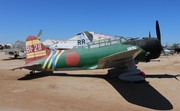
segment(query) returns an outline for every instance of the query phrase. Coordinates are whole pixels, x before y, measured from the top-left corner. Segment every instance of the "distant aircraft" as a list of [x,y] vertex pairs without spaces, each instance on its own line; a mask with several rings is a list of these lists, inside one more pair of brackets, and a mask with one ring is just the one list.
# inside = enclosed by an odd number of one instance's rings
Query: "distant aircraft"
[[166,49],[171,51],[172,52],[179,54],[180,50],[180,43],[176,43],[171,46],[167,45],[163,48],[167,48]]
[[[26,49],[25,42],[21,41],[17,41],[10,47],[12,48],[5,49],[1,51],[0,52],[5,52],[5,54],[13,55],[15,59],[16,58],[18,57],[21,58],[25,58],[26,57],[26,53],[25,55],[26,51],[25,47]],[[42,32],[42,30],[40,30],[37,36],[38,39],[40,40]],[[20,54],[20,52],[24,53],[20,56],[19,52]]]
[[[135,64],[134,59],[137,61],[150,61],[148,60],[156,57],[156,58],[160,56],[161,52],[161,45],[158,39],[150,39],[152,40],[148,42],[148,49],[144,50],[138,46],[133,45],[129,45],[123,44],[124,39],[120,37],[109,39],[91,43],[89,43],[84,46],[75,48],[68,50],[55,50],[57,51],[47,49],[35,36],[29,36],[26,40],[26,62],[24,66],[15,68],[11,70],[22,69],[22,68],[30,70],[30,74],[34,74],[36,70],[37,71],[47,71],[78,70],[86,70],[97,69],[114,68],[108,71],[108,72],[111,77],[116,76],[118,75],[120,79],[127,81],[141,81],[145,80],[145,73],[136,67]],[[152,42],[154,43],[149,43]]]
[[4,48],[4,44],[0,43],[0,50],[3,50]]
[[93,41],[93,35],[87,31],[86,31],[82,33],[78,33],[77,36],[78,34],[77,39],[77,41],[69,42],[62,43],[60,42],[54,44],[50,46],[49,45],[49,49],[54,50],[63,50],[72,49],[73,47],[77,47],[84,46],[88,43]]
[[167,55],[172,54],[173,55],[175,51],[173,50],[169,50],[165,48],[163,48],[163,49],[165,53],[164,55],[169,56]]

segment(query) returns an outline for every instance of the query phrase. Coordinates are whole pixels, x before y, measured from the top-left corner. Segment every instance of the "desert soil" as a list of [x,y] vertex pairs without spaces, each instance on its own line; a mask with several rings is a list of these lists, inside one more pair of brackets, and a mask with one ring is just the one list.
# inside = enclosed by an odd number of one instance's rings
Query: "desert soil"
[[9,56],[0,53],[0,111],[67,111],[82,111],[86,110],[91,111],[100,111],[98,110],[107,111],[133,111],[156,110],[169,110],[180,111],[180,77],[179,79],[180,71],[180,56],[176,54],[168,56],[171,62],[164,56],[157,59],[161,62],[154,61],[149,63],[140,63],[137,65],[139,69],[143,70],[146,74],[147,78],[143,83],[133,83],[125,82],[116,78],[110,78],[106,75],[107,73],[107,69],[96,70],[70,71],[59,71],[52,74],[38,73],[34,75],[29,75],[29,71],[24,69],[12,71],[8,69],[24,65],[25,60],[21,59],[9,59]]

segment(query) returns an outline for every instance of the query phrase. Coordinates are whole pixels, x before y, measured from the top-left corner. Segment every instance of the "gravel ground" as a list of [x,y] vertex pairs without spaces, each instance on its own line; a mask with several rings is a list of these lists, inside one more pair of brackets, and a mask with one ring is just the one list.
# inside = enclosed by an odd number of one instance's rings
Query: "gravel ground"
[[164,55],[159,58],[160,62],[155,61],[148,63],[140,63],[137,65],[139,69],[143,70],[147,76],[146,81],[142,83],[131,83],[125,82],[116,78],[110,78],[106,76],[107,70],[100,69],[102,70],[70,71],[59,71],[52,74],[38,73],[32,76],[29,75],[29,71],[24,69],[22,70],[10,71],[9,69],[23,65],[25,61],[22,59],[11,59],[3,53],[0,53],[0,110],[3,111],[50,111],[48,110],[55,111],[65,110],[72,111],[82,111],[86,110],[93,111],[101,110],[108,111],[118,111],[131,110],[135,111],[154,110],[169,110],[180,111],[180,105],[178,105],[180,102],[180,77],[179,79],[180,71],[180,55],[169,55],[170,63]]

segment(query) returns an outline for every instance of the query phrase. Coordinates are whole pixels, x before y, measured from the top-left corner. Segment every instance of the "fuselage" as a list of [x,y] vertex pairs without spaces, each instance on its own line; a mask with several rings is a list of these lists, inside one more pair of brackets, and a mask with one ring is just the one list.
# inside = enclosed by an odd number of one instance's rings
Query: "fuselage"
[[[42,70],[67,70],[71,68],[72,69],[90,69],[93,67],[97,68],[98,62],[99,60],[103,58],[120,52],[124,52],[129,50],[129,48],[135,47],[131,45],[127,45],[123,44],[119,41],[116,42],[118,43],[109,42],[105,42],[94,44],[92,44],[86,47],[81,47],[69,50],[53,51],[52,50],[50,55],[45,57],[41,62]],[[134,46],[138,49],[142,49],[137,46]]]
[[21,52],[24,52],[26,47],[25,44],[25,42],[21,41],[17,41],[12,45],[13,49],[17,49]]

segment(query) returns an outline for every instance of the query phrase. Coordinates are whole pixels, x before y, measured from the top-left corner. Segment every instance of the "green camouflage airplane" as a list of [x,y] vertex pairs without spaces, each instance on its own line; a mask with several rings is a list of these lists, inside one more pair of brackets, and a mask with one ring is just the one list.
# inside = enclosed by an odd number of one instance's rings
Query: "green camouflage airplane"
[[[147,52],[141,48],[138,46],[123,44],[123,38],[119,37],[117,37],[96,42],[96,43],[93,42],[89,43],[85,46],[78,47],[70,50],[59,50],[55,51],[47,49],[35,36],[29,36],[26,40],[26,62],[24,66],[15,68],[11,70],[22,69],[22,68],[26,69],[31,70],[30,74],[36,73],[34,72],[37,71],[47,71],[78,70],[84,70],[99,69],[112,68],[116,69],[116,71],[112,70],[109,71],[110,76],[114,77],[113,76],[118,74],[119,78],[126,81],[140,81],[145,80],[145,76],[144,72],[136,68],[136,66],[134,60],[139,61],[146,60],[148,56],[147,57]],[[156,45],[158,46],[155,48],[159,50],[161,45],[160,46],[159,42]],[[155,53],[160,55],[161,51]]]

